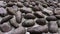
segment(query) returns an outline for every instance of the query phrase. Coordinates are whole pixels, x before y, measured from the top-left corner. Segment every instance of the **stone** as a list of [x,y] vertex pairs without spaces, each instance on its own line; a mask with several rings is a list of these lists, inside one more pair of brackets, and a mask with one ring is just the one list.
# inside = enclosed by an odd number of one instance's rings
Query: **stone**
[[4,17],[3,18],[0,22],[0,24],[4,24],[3,23],[8,21],[12,18],[14,17],[12,15],[8,15]]
[[34,34],[38,34],[36,33],[40,34],[44,32],[46,32],[47,34],[48,30],[48,26],[46,25],[42,26],[40,26],[28,28],[27,31]]
[[11,7],[15,4],[14,3],[10,1],[10,2],[7,3],[7,7]]
[[0,10],[0,16],[6,16],[7,14],[7,10],[1,7]]
[[12,30],[12,27],[7,23],[5,23],[0,26],[0,27],[3,32],[8,32]]
[[15,9],[11,7],[7,7],[7,12],[12,15],[16,15],[14,14],[18,11],[15,10],[13,10]]
[[24,18],[27,19],[35,19],[36,18],[34,14],[32,13],[26,13],[28,14],[24,15]]
[[46,19],[42,18],[38,19],[36,21],[37,24],[42,25],[46,25]]
[[26,33],[26,29],[24,27],[20,27],[11,32],[11,34],[25,34]]
[[44,7],[43,12],[44,14],[52,16],[50,15],[53,15],[53,11],[49,10],[45,8]]
[[15,18],[16,16],[16,21],[19,23],[21,23],[22,19],[22,14],[19,10],[17,13],[16,11]]
[[55,15],[57,19],[60,19],[60,15]]
[[12,26],[16,28],[20,27],[19,26],[19,25],[16,21],[15,16],[11,19],[9,20],[11,21],[9,21]]
[[50,21],[56,21],[58,19],[54,16],[49,16],[45,18],[47,19],[45,20]]
[[0,1],[0,7],[6,7],[7,3],[3,1]]
[[30,19],[29,20],[25,20],[22,24],[23,27],[31,27],[35,25],[35,24],[34,20]]
[[30,8],[24,7],[19,10],[23,13],[32,13],[32,9]]
[[23,7],[24,6],[23,3],[19,2],[17,2],[17,6],[19,7]]
[[58,32],[58,28],[57,21],[50,21],[48,24],[49,32],[53,33],[57,33]]
[[44,18],[44,14],[40,11],[38,11],[33,14],[38,18]]
[[56,8],[54,11],[54,14],[59,15],[60,15],[60,8]]

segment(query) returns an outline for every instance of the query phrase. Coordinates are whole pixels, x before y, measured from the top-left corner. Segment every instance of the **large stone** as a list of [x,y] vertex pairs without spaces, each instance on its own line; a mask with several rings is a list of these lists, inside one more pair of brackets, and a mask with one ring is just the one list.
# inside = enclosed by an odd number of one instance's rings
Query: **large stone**
[[46,19],[42,18],[38,19],[36,21],[37,24],[42,25],[46,25]]
[[20,27],[19,26],[19,25],[16,21],[15,16],[11,19],[9,20],[11,21],[9,21],[12,26],[16,28]]
[[12,28],[8,23],[7,23],[5,23],[0,26],[0,27],[3,32],[8,32],[13,29]]
[[7,7],[7,12],[12,15],[16,15],[14,14],[18,11],[15,10],[13,10],[15,9],[11,7]]
[[46,25],[42,26],[40,26],[28,28],[28,30],[27,31],[31,33],[38,34],[36,33],[40,34],[44,32],[47,33],[48,31],[48,26]]
[[26,29],[24,27],[20,27],[11,32],[11,34],[25,34],[26,33]]
[[12,18],[14,17],[12,15],[8,15],[4,17],[3,18],[0,22],[0,24],[4,24],[3,23],[8,21]]
[[6,7],[7,3],[3,1],[0,1],[0,7]]
[[58,28],[57,21],[50,21],[48,24],[49,32],[53,33],[57,33],[58,32]]
[[35,25],[35,24],[34,20],[30,19],[29,20],[25,20],[22,24],[22,26],[27,27],[31,27]]

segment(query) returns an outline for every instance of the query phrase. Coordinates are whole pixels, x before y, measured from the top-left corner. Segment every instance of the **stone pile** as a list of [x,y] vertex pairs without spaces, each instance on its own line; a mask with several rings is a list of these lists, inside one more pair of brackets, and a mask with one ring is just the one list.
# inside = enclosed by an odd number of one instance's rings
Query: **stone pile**
[[52,2],[47,2],[43,0],[38,1],[30,0],[32,1],[26,0],[22,0],[16,1],[18,0],[14,1],[13,0],[11,1],[6,2],[4,1],[0,1],[0,34],[60,34],[60,3]]

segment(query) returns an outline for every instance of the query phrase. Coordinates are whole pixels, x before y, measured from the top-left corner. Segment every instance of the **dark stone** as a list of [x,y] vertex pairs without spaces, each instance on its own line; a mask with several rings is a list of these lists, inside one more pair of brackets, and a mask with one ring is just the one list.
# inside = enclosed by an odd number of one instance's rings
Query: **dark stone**
[[60,27],[60,20],[57,20],[58,27]]
[[45,20],[50,21],[56,21],[58,19],[54,16],[49,16],[45,18],[47,19]]
[[37,6],[33,6],[32,9],[34,11],[40,11],[40,8]]
[[38,11],[34,13],[35,16],[39,18],[44,18],[44,14],[42,12]]
[[28,14],[24,15],[24,18],[27,19],[35,19],[35,18],[34,14],[30,13],[26,13]]
[[42,18],[38,19],[37,18],[36,23],[40,25],[45,25],[46,23],[46,19]]
[[30,19],[31,20],[25,20],[22,24],[22,26],[27,27],[31,27],[35,25],[35,24],[34,20]]

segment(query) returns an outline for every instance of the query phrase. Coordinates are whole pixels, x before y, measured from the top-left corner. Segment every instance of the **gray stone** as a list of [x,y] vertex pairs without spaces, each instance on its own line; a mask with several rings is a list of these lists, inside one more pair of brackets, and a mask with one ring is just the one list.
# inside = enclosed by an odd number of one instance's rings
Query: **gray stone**
[[26,32],[25,28],[24,27],[20,27],[16,29],[12,32],[10,33],[13,34],[25,34]]
[[57,33],[58,32],[58,28],[57,21],[50,21],[48,24],[49,32],[53,33]]
[[8,23],[7,23],[5,23],[0,26],[0,27],[3,32],[8,32],[13,29],[12,28]]
[[3,18],[0,22],[0,24],[4,24],[3,23],[8,21],[12,18],[14,17],[12,15],[8,15],[4,17]]
[[11,19],[9,20],[11,21],[9,21],[12,26],[16,28],[20,27],[19,26],[19,25],[16,21],[15,16]]
[[22,14],[19,10],[17,13],[16,11],[15,18],[16,16],[16,21],[19,23],[21,23],[22,19]]
[[0,16],[6,16],[7,14],[7,13],[6,9],[2,8],[0,8]]
[[35,24],[34,20],[30,19],[29,20],[25,20],[22,24],[23,27],[31,27],[35,25]]

